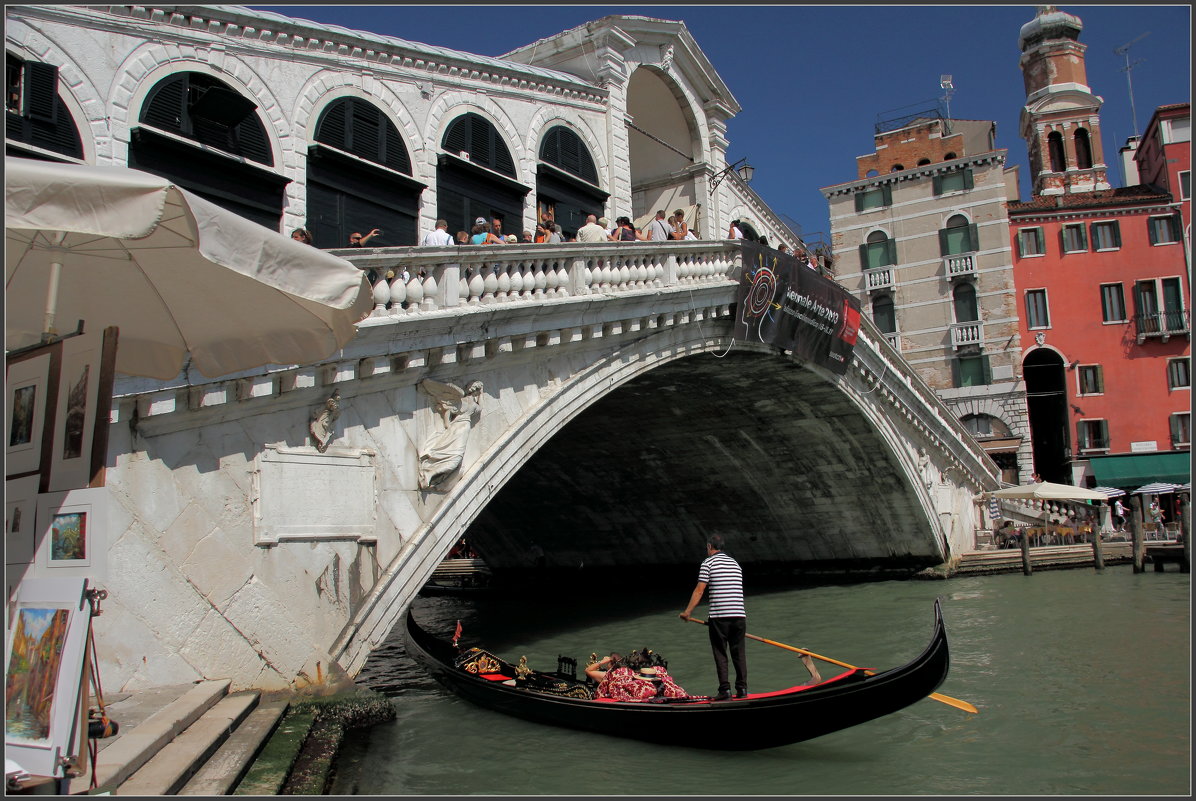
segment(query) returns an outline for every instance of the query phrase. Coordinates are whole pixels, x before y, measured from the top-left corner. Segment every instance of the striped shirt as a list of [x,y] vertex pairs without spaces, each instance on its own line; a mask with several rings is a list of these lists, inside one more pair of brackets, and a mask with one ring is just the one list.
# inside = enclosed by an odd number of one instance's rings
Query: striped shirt
[[708,618],[746,617],[743,595],[742,572],[740,566],[734,558],[721,551],[710,556],[702,562],[699,572],[699,581],[707,585],[709,609]]

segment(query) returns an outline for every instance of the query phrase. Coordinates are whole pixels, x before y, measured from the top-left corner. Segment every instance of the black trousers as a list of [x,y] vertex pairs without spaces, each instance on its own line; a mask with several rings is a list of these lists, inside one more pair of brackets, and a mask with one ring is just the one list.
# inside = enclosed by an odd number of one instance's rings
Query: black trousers
[[719,682],[718,692],[729,691],[731,687],[728,671],[728,649],[735,673],[735,687],[737,691],[747,691],[747,668],[745,647],[746,617],[730,617],[728,618],[712,618],[708,620],[708,631]]

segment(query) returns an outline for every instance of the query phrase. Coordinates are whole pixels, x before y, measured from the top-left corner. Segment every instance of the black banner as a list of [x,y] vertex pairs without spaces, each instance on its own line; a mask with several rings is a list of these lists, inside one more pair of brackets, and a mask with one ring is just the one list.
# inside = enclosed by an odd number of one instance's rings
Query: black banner
[[734,337],[746,341],[761,342],[792,351],[795,356],[822,366],[837,374],[844,374],[851,360],[860,325],[860,302],[836,283],[822,276],[792,255],[784,254],[753,242],[744,242],[743,247],[743,272],[739,285]]

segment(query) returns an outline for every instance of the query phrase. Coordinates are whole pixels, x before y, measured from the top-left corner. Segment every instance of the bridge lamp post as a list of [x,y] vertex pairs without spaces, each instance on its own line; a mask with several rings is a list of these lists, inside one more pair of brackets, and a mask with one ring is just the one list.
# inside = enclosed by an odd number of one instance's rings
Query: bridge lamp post
[[754,174],[754,167],[747,163],[747,158],[745,157],[729,165],[712,177],[710,187],[712,192],[717,189],[720,183],[733,171],[746,183],[750,183]]

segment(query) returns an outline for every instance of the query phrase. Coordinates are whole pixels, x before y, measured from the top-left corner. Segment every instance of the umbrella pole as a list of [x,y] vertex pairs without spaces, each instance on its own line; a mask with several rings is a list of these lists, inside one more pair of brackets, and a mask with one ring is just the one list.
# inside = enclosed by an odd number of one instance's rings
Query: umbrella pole
[[[55,323],[57,299],[62,265],[61,259],[51,263],[48,281],[44,312],[42,341],[47,342],[56,335]],[[67,235],[62,231],[52,234],[54,249],[60,248]]]

